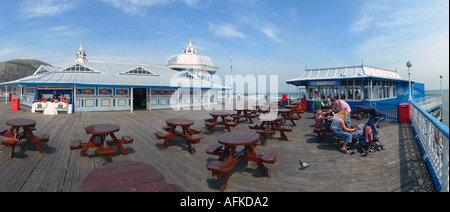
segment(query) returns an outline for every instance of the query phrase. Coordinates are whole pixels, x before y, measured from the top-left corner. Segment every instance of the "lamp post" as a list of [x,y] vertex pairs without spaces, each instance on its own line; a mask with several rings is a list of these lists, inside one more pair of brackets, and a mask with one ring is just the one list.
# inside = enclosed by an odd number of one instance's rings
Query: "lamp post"
[[414,91],[412,91],[411,82],[411,72],[410,68],[412,65],[410,61],[408,61],[406,65],[408,67],[409,83],[409,96],[408,100],[411,101],[412,99],[412,95],[410,94]]
[[440,75],[440,94],[443,95],[442,88],[442,81],[443,77],[444,76]]

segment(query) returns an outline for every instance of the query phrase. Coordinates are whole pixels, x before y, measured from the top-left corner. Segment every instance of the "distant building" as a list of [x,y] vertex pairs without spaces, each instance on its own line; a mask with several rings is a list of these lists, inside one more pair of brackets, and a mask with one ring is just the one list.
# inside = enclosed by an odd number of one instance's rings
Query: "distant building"
[[211,76],[217,72],[218,68],[213,66],[210,57],[198,55],[197,50],[189,40],[189,45],[184,48],[184,53],[169,57],[167,66],[141,63],[113,62],[99,61],[87,59],[87,55],[81,44],[76,53],[76,58],[74,62],[62,67],[56,67],[43,65],[39,67],[33,75],[17,80],[0,84],[0,86],[6,86],[6,92],[12,93],[12,98],[21,98],[21,104],[33,107],[33,103],[46,99],[66,100],[70,106],[71,112],[84,111],[107,111],[145,109],[149,110],[158,109],[164,109],[217,104],[217,92],[228,88],[211,83]]
[[[409,81],[401,78],[399,74],[395,71],[371,67],[364,65],[359,66],[337,67],[330,68],[312,69],[306,69],[300,77],[292,79],[286,81],[287,84],[293,85],[299,87],[306,87],[307,92],[306,97],[308,109],[312,109],[316,92],[322,101],[326,101],[327,97],[334,98],[346,101],[354,111],[354,106],[374,106],[378,104],[379,109],[384,106],[386,110],[389,108],[398,108],[398,103],[407,103],[409,94]],[[412,94],[413,98],[420,98],[425,96],[425,84],[412,81],[412,87],[414,91]],[[389,114],[394,120],[398,114]]]
[[183,48],[183,53],[181,54],[174,55],[169,58],[167,62],[167,67],[180,72],[188,72],[193,75],[199,79],[211,82],[213,76],[218,70],[218,68],[213,66],[211,59],[207,56],[197,54],[197,48],[193,46],[190,38],[188,46]]

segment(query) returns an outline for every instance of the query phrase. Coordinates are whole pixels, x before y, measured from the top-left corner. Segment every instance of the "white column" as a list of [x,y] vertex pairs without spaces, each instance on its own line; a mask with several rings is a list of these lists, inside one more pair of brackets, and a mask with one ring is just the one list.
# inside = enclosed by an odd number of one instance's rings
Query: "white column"
[[134,108],[133,110],[134,104],[134,99],[133,90],[133,86],[131,89],[131,105],[130,103],[131,107],[131,113],[133,113],[133,112]]

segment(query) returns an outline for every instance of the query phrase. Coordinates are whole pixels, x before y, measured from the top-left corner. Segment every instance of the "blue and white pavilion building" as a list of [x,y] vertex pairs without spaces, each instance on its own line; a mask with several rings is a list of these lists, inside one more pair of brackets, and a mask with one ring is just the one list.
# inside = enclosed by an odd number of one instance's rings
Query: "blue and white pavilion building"
[[33,103],[42,99],[47,99],[64,97],[70,101],[72,112],[83,111],[113,111],[143,109],[151,110],[158,109],[170,109],[186,107],[218,104],[217,91],[229,88],[211,83],[211,76],[219,70],[213,66],[210,57],[197,55],[197,49],[189,41],[189,45],[184,48],[184,53],[170,57],[167,65],[160,65],[141,63],[112,62],[92,60],[87,58],[86,52],[80,44],[80,48],[76,51],[76,58],[73,63],[60,67],[47,66],[43,65],[39,67],[33,75],[17,80],[0,84],[0,86],[6,86],[6,92],[12,93],[12,98],[20,98],[20,103],[32,107]]

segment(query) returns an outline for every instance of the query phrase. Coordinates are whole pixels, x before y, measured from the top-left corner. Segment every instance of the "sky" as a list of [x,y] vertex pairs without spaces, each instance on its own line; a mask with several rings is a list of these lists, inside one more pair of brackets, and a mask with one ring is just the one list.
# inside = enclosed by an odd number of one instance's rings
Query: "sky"
[[[88,0],[2,0],[0,4],[0,61],[15,59],[37,59],[59,67],[75,61],[75,53],[81,42],[87,53],[87,59],[97,60],[165,64],[170,56],[181,53],[192,34],[192,42],[198,49],[198,54],[209,56],[219,69],[216,76],[223,77],[230,73],[230,55],[233,55],[233,74],[248,75],[278,75],[279,91],[287,91],[286,80],[300,77],[305,68],[321,68],[363,65],[398,71],[402,78],[408,79],[406,61],[411,61],[412,80],[424,83],[427,90],[439,89],[439,75],[444,75],[443,88],[449,89],[449,2],[444,0],[277,0]],[[290,85],[291,92],[296,89]]]

